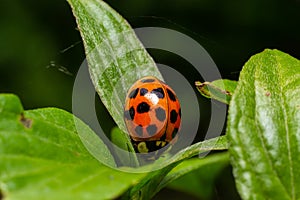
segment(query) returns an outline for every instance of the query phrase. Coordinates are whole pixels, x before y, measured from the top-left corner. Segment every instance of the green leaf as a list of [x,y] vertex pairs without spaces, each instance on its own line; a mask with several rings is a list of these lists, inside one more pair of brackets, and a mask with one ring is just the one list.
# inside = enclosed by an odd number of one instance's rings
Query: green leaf
[[[55,108],[51,108],[32,110],[24,112],[19,99],[13,95],[6,94],[0,96],[0,194],[6,199],[96,199],[109,199],[116,198],[133,185],[140,181],[146,174],[132,174],[120,172],[107,167],[98,162],[94,157],[92,157],[83,145],[77,133],[78,128],[91,134],[95,134],[81,121],[65,111]],[[114,161],[110,153],[104,144],[97,143],[99,152],[106,160],[110,165],[114,165]]]
[[221,136],[214,138],[210,139],[200,142],[194,144],[186,148],[181,150],[177,153],[174,155],[169,154],[165,154],[158,159],[154,162],[150,164],[141,166],[142,167],[136,168],[132,168],[122,167],[123,170],[131,171],[132,169],[135,172],[139,173],[151,171],[161,169],[163,165],[164,166],[172,165],[173,163],[177,164],[181,162],[194,156],[196,156],[206,152],[208,152],[216,150],[227,150],[228,148],[228,144],[227,137],[225,136]]
[[[0,164],[0,190],[8,199],[66,199],[70,198],[91,199],[114,198],[129,190],[124,196],[131,199],[138,198],[146,198],[152,196],[160,190],[162,186],[158,186],[167,174],[178,164],[184,160],[198,154],[212,150],[219,149],[226,149],[228,144],[225,136],[208,140],[193,145],[188,148],[181,151],[169,160],[168,166],[159,170],[147,174],[134,174],[126,173],[114,170],[103,165],[90,155],[83,145],[77,133],[78,128],[82,131],[89,132],[89,135],[95,135],[87,126],[70,114],[64,111],[54,108],[40,109],[24,112],[19,100],[16,96],[10,95],[0,95]],[[108,165],[113,165],[114,161],[105,145],[97,143],[89,145],[99,145],[102,152],[98,151],[100,155],[107,158]],[[146,167],[152,168],[159,164],[158,162]],[[138,172],[139,167],[134,171]]]
[[216,80],[212,82],[206,82],[202,83],[198,81],[195,82],[195,86],[196,86],[198,90],[204,97],[209,98],[215,99],[226,104],[230,104],[229,103],[233,94],[235,90],[237,85],[237,81],[235,81],[224,79],[219,79],[221,80]]
[[284,53],[277,50],[267,50],[254,56],[246,63],[240,75],[238,85],[231,100],[229,110],[228,129],[227,129],[231,146],[230,149],[234,170],[234,174],[239,192],[243,199],[300,199],[300,122],[300,61]]
[[124,19],[104,2],[100,0],[68,0],[71,6],[76,19],[84,44],[91,77],[96,90],[102,101],[121,130],[126,133],[126,130],[123,118],[123,107],[127,92],[134,82],[142,77],[151,75],[163,80],[163,79],[153,60],[146,51],[141,43],[137,38],[133,30],[125,19]]
[[218,175],[222,169],[229,165],[229,156],[228,151],[224,153],[219,153],[207,156],[204,158],[193,158],[185,161],[181,163],[170,171],[160,184],[159,187],[161,188],[166,186],[173,189],[182,191],[188,193],[197,197],[201,199],[212,199],[212,194],[214,193],[215,179]]
[[134,186],[124,194],[122,199],[126,200],[127,199],[135,199],[133,200],[142,199],[140,200],[147,199],[151,199],[158,191],[158,186],[163,179],[168,173],[171,170],[178,164],[176,163],[171,163],[171,164],[159,170],[148,173],[147,176],[142,179],[139,183]]
[[172,163],[175,162],[181,161],[194,156],[202,153],[207,152],[214,150],[227,150],[228,148],[228,143],[227,136],[221,136],[214,138],[210,139],[200,142],[194,144],[180,151],[171,158],[168,162]]
[[[162,182],[166,175],[175,167],[180,163],[189,158],[196,155],[214,150],[224,150],[228,148],[228,145],[226,136],[222,136],[204,141],[195,144],[187,148],[182,150],[169,159],[164,159],[158,160],[150,166],[141,167],[140,169],[136,169],[136,171],[140,170],[144,170],[148,168],[151,169],[151,168],[156,169],[156,165],[163,165],[161,166],[167,165],[167,166],[159,170],[150,173],[138,184],[133,187],[124,195],[124,199],[148,199],[152,197],[164,187],[167,185]],[[186,169],[191,171],[190,166],[184,166],[190,169]],[[172,181],[163,181],[168,183]],[[180,177],[179,173],[176,178]],[[168,162],[168,166],[166,163],[163,162]],[[184,175],[183,173],[180,175]]]
[[133,146],[127,144],[131,142],[129,138],[127,137],[125,137],[125,133],[122,132],[118,127],[114,127],[111,132],[111,141],[120,148],[126,151],[119,151],[119,149],[118,148],[114,148],[115,154],[113,155],[117,156],[119,161],[122,166],[134,166],[138,167],[139,165],[138,158],[131,153],[129,152],[134,152]]

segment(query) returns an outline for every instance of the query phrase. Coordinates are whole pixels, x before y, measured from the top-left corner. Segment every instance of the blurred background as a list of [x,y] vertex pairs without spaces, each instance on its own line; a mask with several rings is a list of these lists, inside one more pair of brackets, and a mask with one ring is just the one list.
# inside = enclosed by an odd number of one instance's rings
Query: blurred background
[[[251,0],[243,1],[191,0],[187,1],[173,0],[160,1],[156,0],[147,1],[143,0],[113,1],[105,1],[124,17],[134,28],[139,27],[155,26],[171,28],[186,34],[199,42],[208,52],[214,60],[224,78],[237,80],[243,65],[251,56],[262,51],[266,48],[276,48],[300,59],[300,0]],[[13,93],[19,96],[25,109],[30,109],[44,107],[58,107],[71,112],[72,102],[72,87],[78,69],[85,57],[83,46],[75,21],[70,8],[65,0],[45,0],[41,1],[31,0],[24,1],[20,0],[2,0],[0,10],[0,93]],[[229,165],[216,180],[216,195],[212,198],[225,199],[238,199],[235,189],[230,167]],[[155,61],[169,65],[179,70],[189,65],[185,60],[170,53],[158,50],[149,50]],[[205,132],[209,117],[209,110],[204,109],[210,102],[199,95],[202,119],[201,123]],[[156,199],[162,199],[166,197],[175,196],[182,198],[181,194],[169,189],[165,189],[157,195]],[[194,81],[202,79],[190,70],[181,71],[192,85]],[[105,115],[105,109],[98,103],[100,115]],[[107,126],[108,132],[113,124]],[[109,120],[109,115],[104,118]],[[201,140],[201,136],[197,139]]]

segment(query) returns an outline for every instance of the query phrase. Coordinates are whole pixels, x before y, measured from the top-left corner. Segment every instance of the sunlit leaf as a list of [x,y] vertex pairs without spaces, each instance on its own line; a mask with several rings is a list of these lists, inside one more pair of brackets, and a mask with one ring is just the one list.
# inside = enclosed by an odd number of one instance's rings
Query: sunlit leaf
[[[78,127],[85,131],[93,133],[87,126],[78,119],[75,119],[76,127],[74,123],[74,116],[62,110],[54,108],[50,108],[24,111],[18,98],[13,95],[0,95],[0,193],[6,199],[70,199],[108,199],[115,198],[140,180],[145,174],[133,174],[116,171],[101,164],[93,157],[89,153],[83,145],[77,133]],[[113,166],[114,162],[109,151],[103,143],[98,143],[99,152],[108,163]]]
[[71,6],[77,22],[84,44],[91,77],[96,90],[104,104],[121,130],[126,132],[123,116],[123,107],[128,90],[134,82],[142,77],[151,75],[163,80],[163,79],[154,62],[136,36],[133,30],[124,18],[123,18],[103,1],[99,0],[68,0]]
[[203,96],[217,100],[226,104],[229,104],[230,101],[235,89],[237,85],[237,82],[235,81],[225,79],[221,79],[211,82],[206,82],[202,83],[198,81],[195,82],[195,84],[198,90]]
[[[125,166],[139,166],[139,163],[136,157],[131,155],[130,152],[134,152],[133,146],[131,145],[127,145],[131,142],[129,138],[125,136],[125,135],[118,127],[114,127],[111,132],[111,140],[117,147],[114,148],[115,154],[113,155],[117,156],[118,162],[119,160],[120,165]],[[117,148],[120,148],[125,151],[121,151]]]
[[235,178],[239,192],[243,199],[300,199],[300,122],[300,61],[288,55],[277,50],[267,50],[254,56],[246,63],[241,73],[238,85],[230,102],[228,126],[228,132]]
[[[164,187],[172,180],[167,175],[172,169],[185,160],[192,157],[192,156],[199,155],[202,153],[207,152],[214,150],[226,150],[228,147],[227,139],[224,135],[219,137],[203,141],[195,144],[187,148],[182,150],[176,154],[170,159],[166,160],[169,164],[165,167],[159,170],[149,173],[140,183],[136,185],[132,188],[125,194],[124,199],[130,198],[135,199],[147,199],[152,197]],[[203,165],[196,162],[191,165],[183,165],[180,170],[192,171],[190,170],[195,170]],[[158,160],[154,164],[150,166],[145,167],[152,167],[156,165],[165,165],[164,160]],[[176,179],[186,174],[182,173],[176,174]],[[168,178],[165,180],[163,179],[167,176]]]

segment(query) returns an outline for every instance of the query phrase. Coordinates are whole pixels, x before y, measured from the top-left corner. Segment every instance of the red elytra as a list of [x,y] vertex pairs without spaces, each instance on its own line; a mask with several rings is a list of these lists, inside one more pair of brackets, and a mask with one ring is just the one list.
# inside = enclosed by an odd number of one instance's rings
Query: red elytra
[[158,150],[160,149],[175,139],[181,123],[181,109],[179,101],[174,91],[167,85],[163,82],[152,76],[147,76],[135,82],[128,92],[126,99],[124,110],[124,117],[126,126],[132,140],[136,152],[142,153],[146,153]]

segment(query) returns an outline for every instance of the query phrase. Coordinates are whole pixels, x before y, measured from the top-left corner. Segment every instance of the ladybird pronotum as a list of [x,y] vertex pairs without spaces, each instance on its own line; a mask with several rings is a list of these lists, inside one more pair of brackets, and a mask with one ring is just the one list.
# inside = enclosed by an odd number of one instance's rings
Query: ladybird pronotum
[[167,85],[163,82],[152,76],[147,76],[135,82],[128,92],[124,108],[124,117],[127,128],[136,152],[141,153],[146,153],[156,151],[167,145],[174,139],[175,139],[181,123],[181,109],[179,101],[174,91]]

